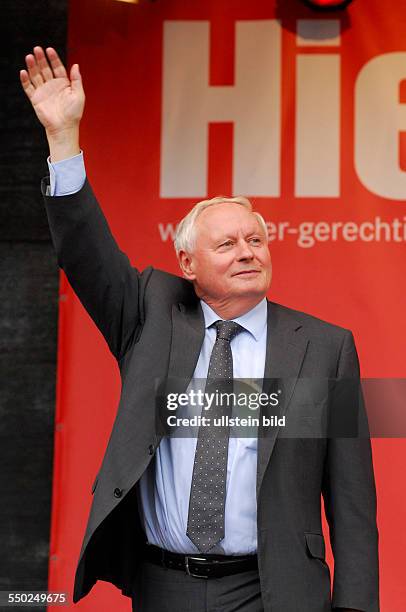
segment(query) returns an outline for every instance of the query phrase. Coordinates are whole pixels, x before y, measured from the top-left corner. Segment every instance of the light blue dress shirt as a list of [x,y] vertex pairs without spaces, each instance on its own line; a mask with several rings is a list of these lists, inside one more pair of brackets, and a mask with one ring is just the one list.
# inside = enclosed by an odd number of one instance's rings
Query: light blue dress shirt
[[[190,492],[195,452],[197,441],[196,437],[164,437],[161,442],[149,467],[140,479],[138,491],[140,503],[140,516],[149,542],[171,551],[183,553],[197,553],[198,549],[186,536]],[[257,507],[256,502],[257,436],[249,438],[229,437],[225,510],[225,537],[209,552],[230,555],[250,554],[257,552]],[[262,379],[264,375],[267,327],[267,304],[265,298],[244,315],[233,320],[245,329],[231,341],[234,378]],[[66,195],[78,191],[82,186],[86,176],[82,152],[77,156],[54,163],[49,160],[51,195]],[[220,318],[205,302],[201,301],[205,323],[205,335],[198,361],[192,380],[206,378],[211,354],[216,339],[216,329],[210,326]]]
[[86,178],[86,174],[82,150],[78,155],[56,162],[51,163],[49,156],[47,160],[50,178],[50,191],[49,195],[54,196],[60,196],[72,194],[80,190],[84,183]]
[[[143,523],[149,542],[171,551],[185,553],[195,553],[199,551],[186,535],[190,492],[197,437],[165,437],[156,451],[155,470],[152,462],[140,481],[140,492]],[[257,551],[257,517],[256,494],[257,438],[242,438],[230,437],[228,454],[225,509],[225,537],[210,554],[251,554]],[[266,348],[267,306],[264,299],[245,315],[232,319],[245,329],[231,341],[234,378],[263,379]],[[216,339],[216,329],[210,325],[220,318],[205,302],[201,301],[205,322],[205,336],[193,379],[206,379],[211,353]]]

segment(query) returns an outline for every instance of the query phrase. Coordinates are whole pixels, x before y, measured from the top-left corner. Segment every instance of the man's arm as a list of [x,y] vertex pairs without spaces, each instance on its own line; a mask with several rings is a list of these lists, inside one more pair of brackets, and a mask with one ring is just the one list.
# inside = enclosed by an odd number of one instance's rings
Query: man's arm
[[[370,437],[365,437],[366,416],[362,402],[353,409],[359,409],[362,432],[359,437],[345,438],[331,437],[328,442],[322,489],[334,560],[333,609],[358,610],[365,612],[379,612],[378,563],[378,533],[376,523],[376,496],[372,460]],[[359,379],[359,364],[352,333],[346,332],[341,347],[337,370],[337,379]]]
[[[139,304],[148,273],[140,274],[130,263],[126,255],[120,251],[111,233],[102,211],[87,180],[76,193],[51,197],[45,180],[42,187],[51,234],[60,267],[65,271],[70,283],[84,306],[103,334],[113,354],[118,360],[124,355],[139,325]],[[65,69],[55,50],[47,48],[47,58],[41,47],[34,47],[34,55],[26,55],[27,70],[20,71],[21,83],[40,121],[45,129],[49,145],[51,162],[55,168],[62,160],[73,159],[80,154],[79,139],[79,125],[84,109],[85,97],[78,64],[72,66],[69,79]]]

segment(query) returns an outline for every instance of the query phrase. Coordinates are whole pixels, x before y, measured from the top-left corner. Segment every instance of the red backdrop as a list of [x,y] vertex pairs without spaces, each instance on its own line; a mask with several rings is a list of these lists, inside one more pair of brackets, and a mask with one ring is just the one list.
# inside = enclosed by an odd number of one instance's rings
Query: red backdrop
[[[80,63],[87,98],[81,141],[89,177],[122,250],[139,269],[151,264],[177,274],[177,264],[170,237],[175,225],[195,201],[219,194],[247,194],[268,222],[274,272],[269,298],[354,330],[364,377],[405,377],[405,320],[406,162],[406,4],[357,0],[344,12],[327,15],[313,12],[297,0],[200,0],[143,0],[137,5],[108,0],[70,0],[69,63]],[[49,590],[72,592],[74,575],[91,501],[90,486],[99,467],[115,416],[120,388],[118,369],[104,342],[62,274],[60,303],[58,383]],[[403,439],[373,439],[380,537],[381,611],[402,612],[406,598],[404,571],[406,493],[401,483],[406,461],[406,446]],[[130,601],[108,583],[98,582],[89,595],[77,605],[77,610],[131,610]]]

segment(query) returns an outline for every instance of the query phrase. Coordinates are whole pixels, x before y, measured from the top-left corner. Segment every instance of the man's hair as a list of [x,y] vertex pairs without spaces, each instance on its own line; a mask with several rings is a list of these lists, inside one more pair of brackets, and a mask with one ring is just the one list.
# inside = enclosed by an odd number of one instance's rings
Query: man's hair
[[240,205],[252,212],[258,219],[260,225],[266,237],[268,233],[267,225],[261,214],[253,210],[252,203],[245,197],[241,196],[233,197],[217,196],[211,199],[198,202],[180,222],[177,227],[175,234],[174,245],[177,256],[181,250],[191,253],[195,245],[196,236],[195,225],[197,219],[204,209],[217,204],[228,203],[232,203]]

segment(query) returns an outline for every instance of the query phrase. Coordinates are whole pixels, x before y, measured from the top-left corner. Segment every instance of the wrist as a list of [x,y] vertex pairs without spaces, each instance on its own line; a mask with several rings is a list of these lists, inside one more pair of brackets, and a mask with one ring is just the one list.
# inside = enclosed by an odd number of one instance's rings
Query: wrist
[[51,162],[57,162],[80,153],[79,138],[79,125],[52,131],[46,129],[46,133],[49,147]]

